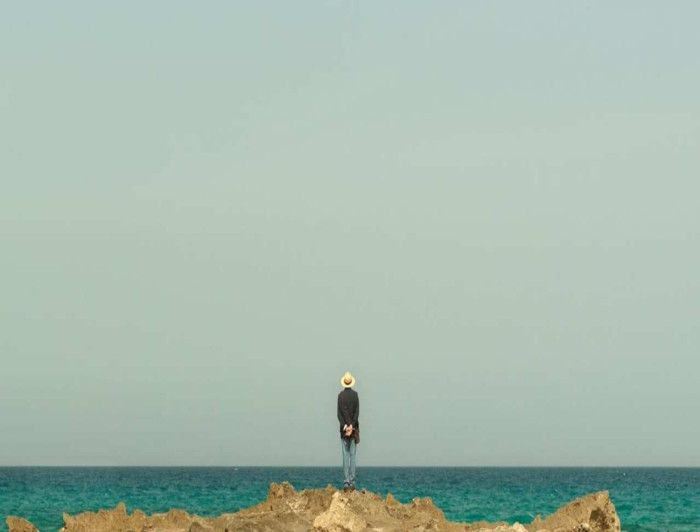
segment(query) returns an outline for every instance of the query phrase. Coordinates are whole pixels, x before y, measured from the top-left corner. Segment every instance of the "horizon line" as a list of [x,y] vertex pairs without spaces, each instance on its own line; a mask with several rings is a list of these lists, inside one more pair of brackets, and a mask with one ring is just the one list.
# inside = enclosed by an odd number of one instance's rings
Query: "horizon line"
[[[372,469],[499,469],[700,469],[700,465],[364,465],[357,468]],[[174,468],[193,469],[197,468],[224,469],[276,469],[291,468],[295,469],[332,468],[342,468],[342,465],[335,464],[331,465],[184,465],[180,464],[148,465],[128,465],[78,464],[40,464],[4,465],[0,464],[0,468],[102,468],[106,469],[113,468]]]

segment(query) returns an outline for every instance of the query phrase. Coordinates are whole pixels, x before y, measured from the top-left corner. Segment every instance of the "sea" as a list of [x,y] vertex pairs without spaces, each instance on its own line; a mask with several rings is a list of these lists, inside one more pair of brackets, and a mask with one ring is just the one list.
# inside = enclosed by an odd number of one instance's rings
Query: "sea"
[[[623,532],[700,532],[700,468],[505,468],[359,467],[357,471],[357,486],[384,495],[391,493],[402,502],[429,495],[449,520],[463,522],[484,520],[529,523],[538,514],[547,515],[573,499],[594,492],[607,489],[621,519]],[[297,490],[343,484],[341,467],[0,467],[0,512],[3,524],[7,515],[21,516],[33,522],[41,532],[56,531],[63,525],[62,513],[76,514],[83,511],[113,508],[122,500],[130,512],[139,508],[147,513],[163,512],[177,507],[204,516],[212,516],[254,505],[265,499],[271,482],[290,481]]]

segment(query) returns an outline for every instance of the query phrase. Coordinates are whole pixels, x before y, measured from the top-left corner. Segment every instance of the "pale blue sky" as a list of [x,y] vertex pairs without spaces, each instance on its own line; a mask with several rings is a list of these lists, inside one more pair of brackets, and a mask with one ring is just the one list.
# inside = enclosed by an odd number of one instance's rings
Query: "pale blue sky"
[[363,465],[700,465],[698,407],[700,272],[700,106],[700,39],[697,2],[204,2],[121,2],[108,6],[87,2],[13,2],[0,7],[0,351],[2,358],[0,465],[335,465],[341,462],[334,408],[341,375],[349,370],[357,376],[364,439],[357,459]]

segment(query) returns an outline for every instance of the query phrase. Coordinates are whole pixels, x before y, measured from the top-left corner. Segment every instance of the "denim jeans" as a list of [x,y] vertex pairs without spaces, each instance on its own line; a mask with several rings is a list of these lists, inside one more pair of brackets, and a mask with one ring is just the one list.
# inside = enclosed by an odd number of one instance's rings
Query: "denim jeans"
[[341,443],[343,459],[344,486],[355,486],[356,454],[356,444],[354,438],[341,438]]

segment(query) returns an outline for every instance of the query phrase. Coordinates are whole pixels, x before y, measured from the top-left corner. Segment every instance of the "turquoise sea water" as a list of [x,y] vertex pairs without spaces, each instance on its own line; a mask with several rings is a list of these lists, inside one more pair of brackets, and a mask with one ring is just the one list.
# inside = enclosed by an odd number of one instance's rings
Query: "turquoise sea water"
[[[608,490],[621,518],[623,531],[632,532],[700,532],[700,468],[369,468],[358,468],[358,486],[383,495],[390,492],[404,503],[416,496],[430,496],[451,521],[496,520],[530,522],[536,514],[548,514],[575,498],[599,490]],[[62,512],[74,513],[113,507],[123,500],[130,512],[138,508],[150,513],[180,508],[205,516],[235,511],[255,504],[265,499],[270,482],[290,481],[297,489],[325,487],[328,483],[340,485],[343,476],[339,467],[327,468],[64,468],[25,467],[21,468],[0,468],[0,512],[3,524],[7,515],[18,515],[29,519],[43,532],[54,531],[62,526]]]

